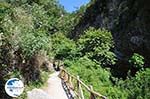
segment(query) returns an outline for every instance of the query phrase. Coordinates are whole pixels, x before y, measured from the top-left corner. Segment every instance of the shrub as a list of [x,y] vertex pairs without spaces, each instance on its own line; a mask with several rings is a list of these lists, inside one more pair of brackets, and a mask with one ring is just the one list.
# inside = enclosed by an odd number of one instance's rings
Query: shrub
[[128,99],[149,99],[150,97],[150,92],[149,94],[150,90],[150,69],[145,69],[147,70],[142,70],[138,72],[137,72],[136,76],[129,79],[129,78],[121,83],[120,84],[121,88],[127,92],[128,94]]
[[128,93],[124,90],[122,90],[116,86],[114,86],[110,87],[112,86],[106,88],[106,92],[105,92],[109,99],[127,99]]
[[57,33],[53,35],[52,36],[52,41],[53,47],[53,51],[55,54],[55,58],[58,59],[71,58],[75,57],[74,56],[77,52],[75,51],[77,51],[75,42],[71,40],[66,37],[65,36],[65,35],[61,33]]
[[29,34],[24,35],[21,37],[21,41],[19,43],[20,47],[22,50],[24,56],[29,57],[33,56],[34,55],[40,51],[41,50],[43,50],[48,51],[50,47],[50,45],[51,43],[49,38],[45,36],[36,36],[32,33],[27,33]]
[[142,68],[143,68],[144,64],[144,57],[136,53],[134,53],[132,57],[129,59],[129,63],[131,63],[134,67],[139,69]]
[[84,57],[84,55],[87,55],[89,58],[94,59],[96,60],[103,65],[111,65],[115,63],[116,57],[115,59],[115,54],[110,50],[114,47],[111,33],[104,29],[99,29],[89,28],[89,30],[85,31],[85,34],[81,36],[80,40],[79,38],[79,42],[78,44],[81,51]]
[[97,63],[88,58],[89,57],[83,56],[85,57],[82,57],[78,59],[76,59],[72,61],[65,61],[65,65],[71,65],[67,67],[70,67],[66,69],[70,70],[69,71],[75,75],[79,75],[82,80],[86,83],[90,85],[94,85],[93,86],[97,91],[101,91],[103,90],[98,88],[111,85],[111,81],[109,79],[110,75],[111,76],[110,72],[109,72],[106,70],[100,67],[101,66]]
[[[110,78],[111,78],[111,74],[109,70],[103,69],[97,62],[93,61],[87,57],[85,56],[83,57],[81,57],[81,58],[70,61],[69,60],[65,60],[65,67],[67,64],[67,67],[68,71],[75,75],[78,75],[81,79],[84,82],[88,85],[92,85],[94,87],[93,89],[98,92],[102,94],[103,95],[104,95],[110,99],[126,99],[128,94],[129,93],[127,93],[123,90],[117,86],[114,86],[111,81]],[[85,93],[86,99],[88,95],[88,94],[89,93]]]

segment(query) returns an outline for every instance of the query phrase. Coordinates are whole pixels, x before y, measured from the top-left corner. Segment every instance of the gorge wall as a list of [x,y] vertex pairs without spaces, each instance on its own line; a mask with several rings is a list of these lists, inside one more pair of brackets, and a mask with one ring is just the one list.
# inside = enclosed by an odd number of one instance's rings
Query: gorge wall
[[92,3],[87,9],[83,16],[80,20],[79,24],[77,25],[73,31],[70,36],[71,38],[75,39],[79,38],[79,36],[83,34],[83,31],[89,27],[101,28],[105,28],[111,31],[114,39],[115,45],[115,49],[114,51],[121,63],[123,63],[122,62],[126,64],[129,57],[135,52],[140,54],[144,56],[145,58],[146,65],[144,66],[150,66],[150,1],[148,0],[96,0],[92,2]]

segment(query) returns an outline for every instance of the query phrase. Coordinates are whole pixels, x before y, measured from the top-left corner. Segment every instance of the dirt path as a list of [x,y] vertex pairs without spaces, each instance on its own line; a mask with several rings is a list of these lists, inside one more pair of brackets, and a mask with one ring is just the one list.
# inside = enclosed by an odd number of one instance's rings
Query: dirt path
[[50,75],[47,84],[48,82],[48,86],[46,88],[42,89],[33,89],[32,91],[28,92],[28,98],[26,99],[68,99],[66,94],[62,86],[61,81],[61,80],[58,76],[59,72],[56,72]]

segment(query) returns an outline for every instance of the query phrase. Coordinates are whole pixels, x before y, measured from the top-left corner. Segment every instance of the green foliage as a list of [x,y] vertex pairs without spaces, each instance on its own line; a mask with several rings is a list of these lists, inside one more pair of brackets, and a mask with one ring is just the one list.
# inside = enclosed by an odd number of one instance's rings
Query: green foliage
[[[150,69],[148,69],[137,72],[136,76],[129,78],[125,80],[118,80],[114,85],[110,79],[113,78],[109,69],[110,68],[102,68],[102,67],[115,64],[116,59],[114,54],[112,51],[114,47],[114,44],[112,36],[110,32],[104,29],[99,29],[89,28],[76,42],[66,37],[74,28],[79,22],[87,7],[88,6],[83,6],[77,11],[73,13],[68,13],[60,6],[56,0],[3,0],[0,4],[0,66],[0,71],[8,67],[8,65],[17,65],[12,62],[19,62],[22,64],[23,60],[25,60],[25,62],[29,62],[29,59],[36,54],[42,51],[49,53],[53,53],[55,58],[58,59],[64,60],[65,65],[70,72],[75,75],[79,75],[82,80],[87,84],[93,86],[95,90],[106,96],[110,99],[150,99],[149,89],[150,85]],[[26,92],[36,87],[38,88],[41,87],[48,77],[48,72],[41,72],[41,79],[37,82],[30,82],[26,88],[24,94],[18,98],[22,99],[26,98]],[[135,53],[130,59],[129,62],[135,67],[139,69],[143,67],[144,63],[144,58],[140,55]],[[17,77],[21,79],[23,78],[22,73],[23,67],[16,69],[12,72],[5,75],[8,77]],[[15,60],[16,56],[18,58],[19,55],[23,59],[21,60]],[[91,0],[91,4],[95,2],[95,0]],[[24,65],[31,66],[26,63],[23,64]]]
[[76,19],[74,14],[65,14],[67,15],[62,15],[62,17],[60,17],[57,21],[57,26],[60,32],[61,31],[63,34],[68,35],[69,32],[71,32],[71,29],[72,31],[77,22],[75,22]]
[[53,51],[55,54],[55,58],[57,59],[72,58],[73,58],[74,54],[75,56],[76,51],[76,47],[75,42],[65,37],[65,35],[61,33],[57,33],[57,34],[52,35],[52,39]]
[[10,5],[9,4],[4,2],[0,2],[0,22],[10,10],[9,7],[10,9]]
[[28,33],[28,34],[21,37],[21,41],[18,43],[20,43],[20,47],[22,50],[24,56],[25,54],[25,57],[30,57],[34,55],[40,51],[41,50],[43,50],[48,51],[49,49],[50,42],[48,38],[49,37],[43,36],[34,36],[34,34],[30,33]]
[[144,64],[144,57],[136,53],[134,53],[132,57],[129,59],[129,63],[131,63],[134,67],[139,69],[142,68],[143,68]]
[[[4,80],[10,77],[16,77],[25,79],[26,78],[24,74],[29,74],[29,72],[36,73],[33,71],[40,71],[37,69],[41,69],[30,64],[31,60],[36,54],[41,52],[41,50],[48,53],[51,53],[51,47],[52,49],[50,34],[55,33],[54,29],[57,28],[56,23],[56,22],[61,15],[65,11],[57,4],[56,0],[4,0],[2,1],[4,2],[0,1],[0,66],[0,75],[7,70],[7,68],[15,67],[12,72],[9,69],[7,74],[2,77]],[[43,85],[40,81],[42,81],[41,78],[39,82],[32,84],[32,82],[28,81],[32,87]],[[39,79],[39,75],[43,77],[46,75],[40,75],[43,73],[38,75],[37,79]],[[37,62],[33,62],[33,65],[35,63]],[[36,68],[36,70],[34,69],[32,68]],[[36,58],[35,60],[32,61],[36,61]],[[0,98],[2,97],[1,95]],[[25,98],[20,98],[23,99]]]
[[79,75],[82,81],[83,81],[88,85],[93,85],[94,89],[102,94],[106,96],[110,99],[149,99],[150,97],[149,91],[150,83],[149,84],[150,78],[150,69],[142,70],[138,72],[137,73],[135,77],[132,77],[125,80],[121,80],[121,79],[116,80],[116,81],[115,85],[113,85],[110,79],[112,76],[109,71],[100,67],[100,65],[86,57],[81,57],[83,58],[76,59],[71,61],[67,60],[65,60],[65,65],[66,65],[68,70],[75,75]]
[[[55,0],[50,1],[46,0],[36,0],[32,2],[32,7],[31,5],[30,0],[24,0],[20,1],[16,0],[9,0],[2,3],[1,4],[2,19],[1,23],[0,28],[2,28],[2,36],[4,37],[5,41],[0,43],[2,44],[7,43],[11,45],[15,52],[16,51],[19,49],[21,49],[23,53],[20,53],[25,57],[30,57],[34,54],[38,53],[41,50],[45,50],[50,52],[50,50],[51,44],[49,35],[57,31],[54,30],[57,29],[56,23],[58,18],[62,16],[60,15],[65,12],[61,6],[60,7],[57,1]],[[9,9],[7,8],[11,9],[11,13],[10,10],[7,14],[5,10]],[[19,5],[11,5],[14,3],[19,3]],[[6,14],[2,14],[5,12]]]
[[[126,99],[127,95],[127,93],[123,90],[122,90],[118,87],[117,86],[113,86],[113,85],[110,79],[112,75],[111,74],[109,71],[110,70],[103,69],[97,62],[93,61],[85,56],[86,57],[81,57],[81,58],[70,61],[69,60],[65,60],[65,66],[67,66],[68,71],[75,75],[76,75],[80,76],[81,80],[87,84],[88,85],[92,85],[94,88],[94,90],[106,96],[110,99]],[[87,93],[85,93],[87,99]]]
[[96,84],[93,84],[93,86],[97,86],[97,84],[101,86],[107,85],[111,84],[109,79],[110,75],[111,74],[107,71],[101,68],[99,64],[93,61],[86,57],[82,57],[80,58],[75,60],[70,64],[68,65],[70,65],[69,69],[71,72],[72,73],[73,73],[80,76],[81,78],[82,79],[86,82],[90,84],[94,82]]
[[113,42],[111,33],[104,29],[98,29],[90,28],[89,30],[85,31],[85,34],[81,36],[80,40],[79,38],[79,42],[78,44],[81,51],[83,55],[87,55],[89,58],[97,60],[97,61],[103,65],[110,65],[115,64],[115,60],[116,60],[114,53],[110,50],[115,46],[113,46]]
[[110,87],[106,88],[106,93],[109,99],[127,99],[128,93],[124,90],[122,90],[116,86],[112,86],[114,87]]
[[149,94],[150,90],[149,88],[150,86],[150,81],[149,83],[150,79],[150,69],[146,69],[146,70],[139,71],[136,75],[136,76],[129,79],[129,77],[127,80],[123,81],[119,84],[120,87],[128,93],[128,99],[149,99],[150,97],[150,92]]
[[56,24],[59,30],[60,31],[67,36],[70,36],[75,27],[80,21],[80,20],[82,17],[84,13],[83,14],[84,10],[85,12],[86,6],[80,6],[82,7],[78,10],[72,13],[65,13],[61,14],[61,17],[57,20],[57,24]]
[[48,37],[47,36],[45,31],[38,30],[34,30],[33,32],[32,27],[33,29],[32,15],[27,14],[23,8],[14,8],[12,13],[16,16],[10,17],[12,16],[7,16],[3,19],[2,24],[2,26],[4,33],[3,32],[6,42],[7,40],[7,43],[11,44],[11,45],[15,51],[18,49],[22,49],[22,55],[24,55],[26,57],[30,57],[34,54],[41,50],[47,50],[50,45],[50,38]]

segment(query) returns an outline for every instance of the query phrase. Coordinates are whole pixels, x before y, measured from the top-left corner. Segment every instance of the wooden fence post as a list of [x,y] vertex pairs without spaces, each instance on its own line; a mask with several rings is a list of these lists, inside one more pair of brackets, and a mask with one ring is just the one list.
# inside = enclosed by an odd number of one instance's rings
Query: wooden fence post
[[62,73],[63,71],[61,67],[60,72],[58,76],[62,79]]
[[64,79],[64,70],[62,68],[62,76],[61,74],[63,81]]
[[[96,98],[92,92],[90,94],[90,99],[96,99]],[[89,87],[91,91],[93,91],[93,87],[90,85]]]
[[95,99],[99,98],[106,99],[108,98],[94,91],[92,86],[88,86],[80,80],[79,76],[76,77],[67,72],[65,69],[64,70],[62,66],[60,69],[61,70],[59,76],[66,84],[70,90],[71,89],[74,93],[74,96],[78,99],[85,99],[83,92],[83,88],[82,90],[83,86],[90,94],[90,95],[89,99]]
[[64,81],[67,82],[67,74],[64,70]]
[[80,99],[84,99],[84,96],[81,84],[80,83],[80,79],[78,75],[77,78],[77,82],[78,90],[78,94]]
[[76,90],[74,88],[73,81],[72,80],[74,79],[70,76],[69,82],[71,90]]

